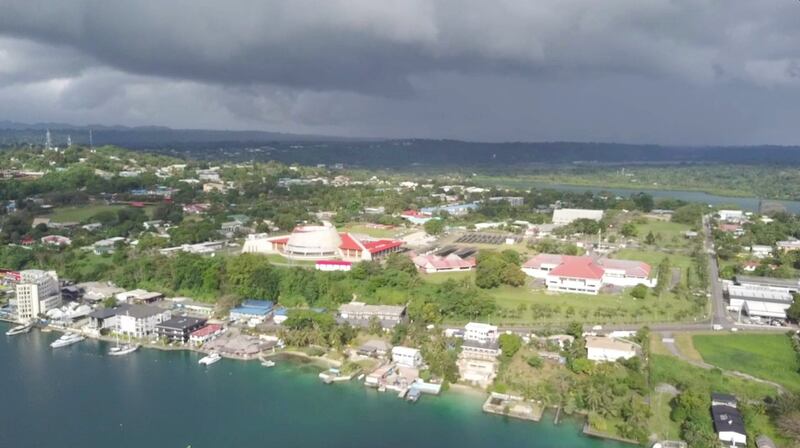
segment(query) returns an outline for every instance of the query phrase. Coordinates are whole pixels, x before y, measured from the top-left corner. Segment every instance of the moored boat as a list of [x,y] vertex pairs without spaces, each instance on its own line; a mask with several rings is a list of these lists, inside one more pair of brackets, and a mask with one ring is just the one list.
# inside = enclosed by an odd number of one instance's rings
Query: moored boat
[[221,360],[223,358],[217,353],[212,353],[202,358],[198,361],[199,364],[208,366],[209,365],[213,364]]
[[68,346],[76,343],[85,340],[85,337],[79,334],[75,333],[67,333],[62,336],[58,339],[50,344],[52,348],[59,348]]
[[33,328],[34,324],[35,323],[31,322],[29,323],[13,327],[6,332],[6,335],[11,336],[20,334],[27,333]]
[[134,352],[138,350],[140,346],[137,344],[124,344],[126,345],[112,347],[109,352],[109,355],[114,356],[120,356],[129,354]]

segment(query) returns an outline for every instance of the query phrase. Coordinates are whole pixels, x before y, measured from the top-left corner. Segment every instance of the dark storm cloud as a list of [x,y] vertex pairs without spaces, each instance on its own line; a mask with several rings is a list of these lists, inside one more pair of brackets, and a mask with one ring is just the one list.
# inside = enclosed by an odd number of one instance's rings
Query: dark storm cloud
[[794,105],[800,86],[800,3],[786,0],[480,0],[412,0],[384,2],[377,0],[269,0],[73,1],[0,0],[0,100],[19,105],[19,118],[45,113],[62,120],[96,120],[198,127],[270,127],[277,130],[352,134],[441,136],[497,140],[544,139],[682,142],[735,142],[772,137],[783,142],[799,137],[774,111],[799,113]]

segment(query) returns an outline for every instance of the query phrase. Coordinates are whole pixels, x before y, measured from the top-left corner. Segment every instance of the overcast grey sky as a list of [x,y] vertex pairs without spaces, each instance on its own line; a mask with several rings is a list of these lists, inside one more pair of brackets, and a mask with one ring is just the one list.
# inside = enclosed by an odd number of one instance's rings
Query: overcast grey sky
[[0,120],[171,126],[185,128],[252,129],[359,136],[453,138],[490,141],[549,140],[633,142],[675,144],[800,144],[800,2],[793,0],[213,0],[0,0]]

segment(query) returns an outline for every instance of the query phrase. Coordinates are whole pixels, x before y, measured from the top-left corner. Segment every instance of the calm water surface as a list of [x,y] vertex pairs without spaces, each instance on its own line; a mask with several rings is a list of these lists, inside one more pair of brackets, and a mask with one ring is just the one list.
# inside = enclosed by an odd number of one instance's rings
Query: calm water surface
[[424,396],[415,406],[397,399],[393,394],[382,394],[355,384],[327,386],[320,383],[312,366],[283,362],[269,370],[256,363],[224,360],[206,368],[197,365],[197,353],[143,350],[126,357],[107,357],[108,343],[90,340],[65,348],[51,349],[48,344],[60,334],[36,332],[9,338],[3,334],[10,326],[0,323],[0,385],[3,399],[0,403],[0,447],[62,447],[66,448],[147,447],[201,448],[208,447],[416,447],[534,447],[619,448],[624,445],[579,436],[577,425],[523,422],[481,414],[481,399],[450,392],[441,397]]

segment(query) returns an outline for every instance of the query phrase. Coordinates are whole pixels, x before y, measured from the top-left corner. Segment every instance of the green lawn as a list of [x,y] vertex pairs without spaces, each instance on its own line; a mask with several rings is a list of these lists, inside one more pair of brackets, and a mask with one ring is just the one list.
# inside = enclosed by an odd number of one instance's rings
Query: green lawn
[[719,392],[733,394],[743,401],[748,400],[761,400],[767,396],[775,396],[777,392],[775,387],[745,379],[724,374],[718,369],[705,369],[694,366],[673,356],[652,354],[650,363],[652,380],[652,384],[666,383],[678,387],[696,387],[709,392]]
[[474,279],[474,271],[468,271],[466,272],[449,272],[429,274],[420,274],[423,279],[427,282],[432,283],[443,283],[448,280],[460,281],[464,279]]
[[374,238],[392,238],[405,230],[401,227],[397,227],[390,229],[369,228],[366,224],[355,223],[351,223],[339,229],[341,231],[367,235]]
[[665,440],[680,440],[680,428],[678,423],[671,420],[670,415],[671,411],[670,402],[673,397],[668,393],[661,393],[655,392],[650,395],[651,401],[651,415],[649,424],[651,432],[658,434],[659,438]]
[[691,227],[685,224],[650,219],[646,224],[640,224],[636,226],[639,240],[643,241],[647,234],[651,232],[657,237],[658,245],[662,247],[675,248],[683,248],[689,246],[689,241],[682,235]]
[[700,353],[705,361],[724,369],[735,370],[778,383],[792,390],[800,391],[800,375],[797,370],[800,366],[796,355],[787,336],[783,334],[725,334],[723,335],[697,335],[693,337],[693,345]]

